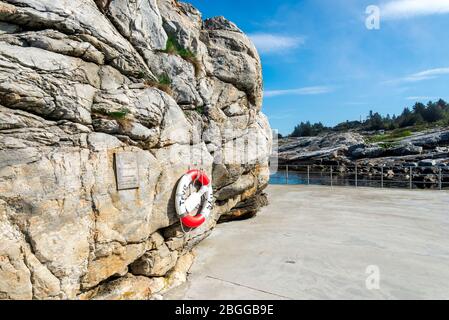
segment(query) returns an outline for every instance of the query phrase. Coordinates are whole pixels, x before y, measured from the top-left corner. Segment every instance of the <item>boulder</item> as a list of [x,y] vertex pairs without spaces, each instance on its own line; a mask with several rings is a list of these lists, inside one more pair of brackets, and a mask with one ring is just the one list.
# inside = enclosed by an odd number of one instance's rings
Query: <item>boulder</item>
[[161,246],[154,250],[148,251],[140,258],[134,262],[130,266],[131,272],[136,275],[143,275],[151,277],[159,277],[163,276],[170,270],[175,266],[178,256],[178,251],[170,251],[166,244],[164,242]]
[[206,64],[206,72],[213,75],[223,82],[230,83],[240,90],[244,91],[253,105],[260,106],[262,99],[262,88],[261,65],[258,53],[251,41],[244,35],[242,31],[231,22],[222,17],[215,17],[206,20],[204,24],[205,29],[201,34],[201,40],[207,45],[210,58]]
[[255,183],[254,176],[250,175],[243,175],[245,176],[241,176],[238,180],[231,184],[222,188],[215,195],[216,199],[219,200],[223,200],[227,199],[232,198],[243,193],[244,191],[249,189],[253,187]]
[[380,157],[385,154],[385,149],[381,147],[376,147],[356,148],[351,154],[352,157],[357,159],[366,158],[375,158]]
[[400,146],[392,148],[393,149],[388,150],[388,153],[394,156],[401,156],[414,155],[418,155],[423,153],[423,147],[414,145],[410,143],[405,143],[407,144],[401,144]]
[[[192,260],[191,249],[210,234],[220,217],[238,208],[249,207],[254,214],[258,206],[250,206],[251,199],[258,203],[268,180],[268,158],[271,152],[272,136],[268,120],[260,111],[262,103],[262,76],[260,59],[250,39],[232,23],[223,18],[213,18],[203,23],[200,12],[190,5],[171,0],[125,1],[84,0],[58,1],[15,0],[0,3],[0,299],[67,299],[84,298],[113,299],[147,299],[164,289],[182,282]],[[174,206],[175,191],[178,180],[189,168],[202,168],[213,180],[213,187],[220,199],[207,222],[184,238]],[[119,188],[117,155],[121,153],[129,155],[131,184],[130,188]],[[169,39],[177,50],[165,50]]]
[[339,160],[340,156],[351,155],[355,149],[365,147],[363,138],[360,134],[352,132],[347,132],[345,133],[330,133],[315,137],[290,138],[280,141],[279,148],[279,159],[280,163],[292,163],[292,164],[310,161],[333,160]]
[[403,165],[403,167],[418,167],[418,163],[416,162],[404,162]]
[[405,143],[410,143],[416,146],[424,147],[428,149],[449,144],[449,130],[438,130],[436,131],[429,131],[416,134],[411,137],[407,138],[402,141]]
[[159,288],[158,280],[147,278],[148,277],[134,276],[129,274],[125,276],[101,285],[93,290],[89,291],[78,297],[81,300],[91,299],[94,300],[147,300],[151,298],[152,294],[158,292],[153,290]]
[[423,167],[428,167],[435,166],[437,163],[437,161],[432,159],[425,159],[420,161],[419,160],[418,166]]

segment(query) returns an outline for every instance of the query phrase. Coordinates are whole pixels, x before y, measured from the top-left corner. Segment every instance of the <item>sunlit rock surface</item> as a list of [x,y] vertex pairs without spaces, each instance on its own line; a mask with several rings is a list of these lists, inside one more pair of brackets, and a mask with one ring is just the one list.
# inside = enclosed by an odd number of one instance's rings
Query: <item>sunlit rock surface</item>
[[[220,218],[224,220],[253,216],[265,201],[263,191],[268,181],[268,156],[271,150],[271,134],[267,118],[261,113],[262,93],[261,63],[256,50],[248,38],[232,23],[221,17],[202,21],[200,12],[188,4],[167,0],[148,0],[137,6],[135,1],[71,0],[0,0],[0,299],[147,299],[185,280],[185,274],[191,264],[193,246],[206,237]],[[217,198],[213,214],[206,224],[186,235],[181,230],[173,204],[175,185],[183,173],[193,167],[202,168],[212,177]],[[136,154],[138,170],[138,189],[118,191],[114,167],[114,153],[129,152]],[[164,52],[169,41],[179,46],[176,52]]]

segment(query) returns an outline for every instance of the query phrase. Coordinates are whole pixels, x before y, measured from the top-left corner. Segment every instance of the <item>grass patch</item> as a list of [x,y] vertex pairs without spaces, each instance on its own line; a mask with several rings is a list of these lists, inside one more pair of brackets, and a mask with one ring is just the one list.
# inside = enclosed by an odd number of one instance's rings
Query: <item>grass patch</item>
[[112,120],[115,120],[123,130],[130,130],[132,127],[133,118],[128,116],[131,115],[130,110],[126,108],[122,108],[122,109],[114,111],[110,111],[103,109],[99,109],[94,111],[94,115],[95,114],[100,118]]
[[195,76],[197,77],[200,75],[201,71],[201,64],[200,62],[194,53],[188,49],[182,47],[178,42],[175,37],[171,36],[169,36],[166,43],[166,47],[165,49],[160,51],[168,54],[177,55],[193,65],[195,70]]
[[195,57],[195,54],[188,49],[182,47],[177,41],[175,37],[171,36],[169,36],[166,43],[166,47],[162,52],[170,54],[175,54],[180,56],[183,58],[191,58]]
[[384,143],[380,143],[379,146],[383,149],[391,149],[396,147],[397,145],[396,143],[388,142],[382,142]]
[[418,124],[414,126],[409,128],[411,131],[415,132],[419,132],[431,129],[433,129],[441,127],[445,127],[445,126],[449,125],[449,118],[445,120],[441,120],[433,123],[424,123]]
[[166,48],[163,50],[160,51],[169,54],[177,54],[179,46],[179,44],[173,36],[169,36],[166,42]]
[[200,114],[204,114],[205,112],[204,106],[197,106],[195,109],[195,111],[199,113]]
[[172,95],[171,84],[171,80],[167,74],[163,74],[159,76],[157,81],[150,80],[146,80],[145,83],[145,85],[152,87],[158,88],[160,90],[165,92],[170,95]]
[[412,131],[407,129],[398,129],[389,134],[391,138],[404,138],[408,137],[412,135]]
[[371,136],[366,139],[368,143],[376,143],[383,142],[384,144],[388,143],[392,143],[398,140],[408,137],[412,135],[412,131],[408,129],[397,129],[383,135],[377,135]]
[[158,82],[161,85],[165,85],[169,86],[171,85],[171,81],[168,75],[166,74],[164,74],[160,76],[159,75]]
[[99,110],[96,111],[97,114],[100,114],[116,120],[122,120],[126,118],[129,114],[130,112],[127,108],[123,108],[117,111],[108,111],[103,109]]

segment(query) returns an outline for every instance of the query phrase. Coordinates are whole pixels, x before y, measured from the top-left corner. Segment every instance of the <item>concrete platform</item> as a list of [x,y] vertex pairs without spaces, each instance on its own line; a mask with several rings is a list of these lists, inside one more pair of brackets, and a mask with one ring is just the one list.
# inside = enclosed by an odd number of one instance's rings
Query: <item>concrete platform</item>
[[[334,188],[314,186],[269,186],[268,191],[271,204],[262,210],[256,218],[247,221],[222,224],[197,249],[197,257],[188,282],[167,294],[164,299],[449,299],[449,193],[444,191],[419,191],[361,188]],[[379,288],[375,290],[378,270]]]

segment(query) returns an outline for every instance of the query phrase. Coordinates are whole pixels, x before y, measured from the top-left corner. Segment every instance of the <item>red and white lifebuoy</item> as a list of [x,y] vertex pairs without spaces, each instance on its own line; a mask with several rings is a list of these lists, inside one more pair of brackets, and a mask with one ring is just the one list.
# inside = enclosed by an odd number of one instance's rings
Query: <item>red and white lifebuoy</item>
[[181,179],[178,184],[176,194],[175,203],[176,211],[180,218],[183,225],[190,228],[196,228],[202,225],[209,216],[213,207],[213,199],[212,184],[210,180],[204,172],[199,170],[194,169],[187,172]]

